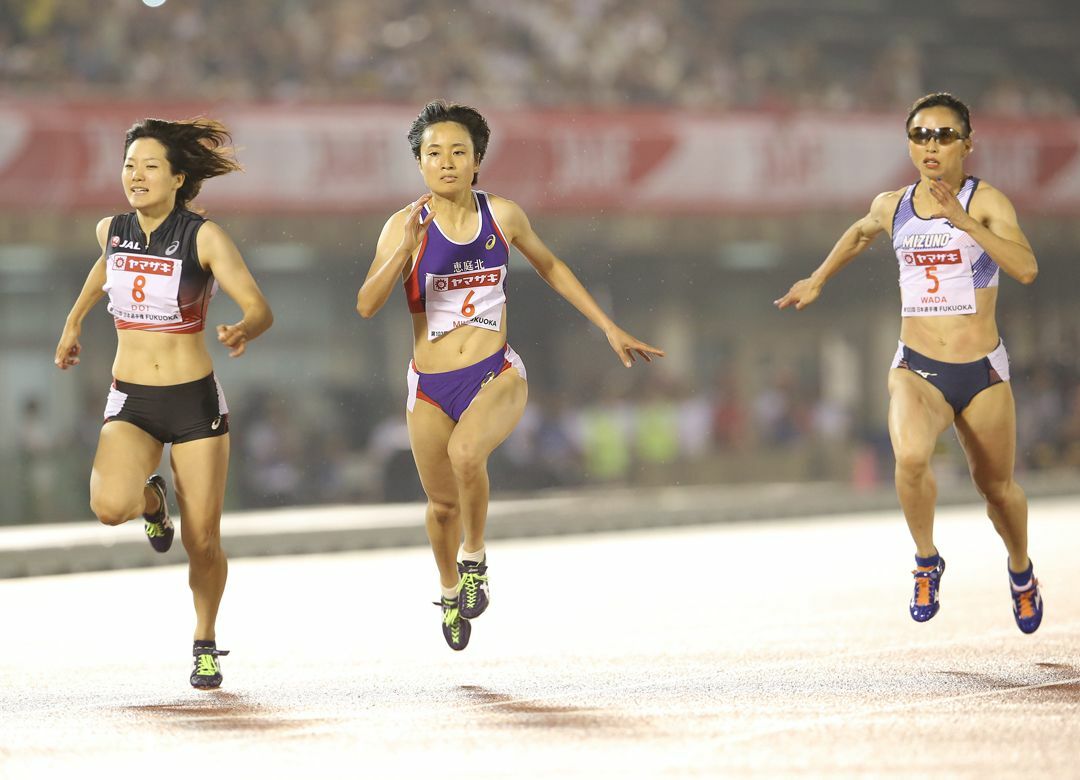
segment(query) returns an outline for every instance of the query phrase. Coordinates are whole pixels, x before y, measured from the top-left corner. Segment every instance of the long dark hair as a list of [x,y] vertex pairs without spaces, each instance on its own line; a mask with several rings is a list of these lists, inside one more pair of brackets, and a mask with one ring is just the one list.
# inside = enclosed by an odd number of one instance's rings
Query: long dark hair
[[[490,137],[490,129],[483,115],[474,108],[465,105],[452,103],[440,99],[428,103],[413,122],[408,133],[408,139],[415,158],[420,160],[420,149],[424,132],[429,126],[442,122],[454,122],[460,124],[466,128],[473,143],[476,162],[481,163],[485,155]],[[476,184],[478,175],[474,175],[472,184]]]
[[204,180],[242,169],[239,163],[234,159],[231,134],[221,122],[204,118],[176,121],[148,118],[133,125],[126,133],[124,150],[125,154],[134,141],[141,138],[151,138],[160,142],[166,149],[166,157],[174,174],[181,173],[186,177],[176,194],[176,204],[183,209],[197,196]]
[[949,108],[956,114],[963,124],[965,137],[971,135],[970,111],[967,105],[949,92],[936,92],[924,96],[915,101],[908,115],[905,128],[910,129],[912,120],[917,113],[925,109],[939,106]]

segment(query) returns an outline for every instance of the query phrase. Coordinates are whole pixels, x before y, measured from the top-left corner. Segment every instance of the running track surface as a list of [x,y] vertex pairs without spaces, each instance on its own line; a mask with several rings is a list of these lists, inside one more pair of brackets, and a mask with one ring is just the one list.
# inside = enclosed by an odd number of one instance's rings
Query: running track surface
[[1058,500],[1032,504],[1032,553],[1047,605],[1045,623],[1034,636],[1023,636],[1012,621],[1003,547],[979,508],[939,511],[936,542],[948,562],[940,614],[921,626],[909,619],[911,545],[899,513],[491,543],[492,607],[475,624],[470,648],[455,654],[442,641],[433,562],[425,549],[234,561],[219,623],[226,685],[216,693],[189,689],[190,599],[183,567],[0,581],[4,652],[0,661],[0,778],[84,777],[231,778],[555,777],[574,778],[783,776],[934,777],[1079,777],[1080,768],[1080,503]]

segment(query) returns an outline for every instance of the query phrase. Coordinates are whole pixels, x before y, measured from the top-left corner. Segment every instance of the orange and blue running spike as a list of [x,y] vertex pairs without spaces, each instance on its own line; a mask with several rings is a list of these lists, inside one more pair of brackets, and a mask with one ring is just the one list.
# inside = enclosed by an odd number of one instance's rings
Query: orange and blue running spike
[[[1014,618],[1020,630],[1027,635],[1033,633],[1039,628],[1043,615],[1043,604],[1038,582],[1033,573],[1033,566],[1029,563],[1028,571],[1018,574],[1009,570],[1010,578],[1010,589],[1012,598]],[[1018,584],[1022,587],[1018,591]]]
[[[940,607],[939,599],[940,581],[945,569],[945,560],[937,555],[937,561],[928,565],[918,565],[912,573],[914,577],[914,592],[910,604],[910,615],[916,622],[926,622],[936,615]],[[917,564],[933,562],[933,559],[916,559]]]

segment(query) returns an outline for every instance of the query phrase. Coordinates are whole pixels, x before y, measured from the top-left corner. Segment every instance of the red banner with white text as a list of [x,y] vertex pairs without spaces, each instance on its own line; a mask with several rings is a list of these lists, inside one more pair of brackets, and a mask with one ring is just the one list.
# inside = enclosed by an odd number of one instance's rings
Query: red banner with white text
[[[908,156],[902,116],[815,114],[561,111],[488,112],[493,137],[476,186],[514,199],[532,212],[565,213],[745,214],[763,217],[775,212],[866,209],[874,194],[912,182],[917,176]],[[120,212],[128,208],[120,182],[124,131],[145,115],[173,119],[202,115],[221,119],[231,130],[245,171],[206,183],[197,203],[236,212],[279,214],[389,213],[423,193],[422,181],[405,137],[418,107],[338,105],[69,104],[28,101],[0,103],[0,209],[10,212],[32,210]],[[975,149],[967,170],[1000,188],[1021,210],[1062,215],[1080,214],[1080,121],[981,120],[975,117]]]

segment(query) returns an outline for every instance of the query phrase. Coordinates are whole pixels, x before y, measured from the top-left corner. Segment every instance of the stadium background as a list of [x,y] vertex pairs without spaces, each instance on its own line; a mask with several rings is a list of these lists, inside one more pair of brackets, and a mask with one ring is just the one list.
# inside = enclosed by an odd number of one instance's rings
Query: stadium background
[[[232,129],[246,173],[208,182],[197,204],[231,233],[275,310],[276,326],[239,361],[211,348],[232,410],[233,450],[229,508],[415,500],[420,494],[403,433],[404,370],[409,350],[408,314],[398,293],[371,322],[356,317],[353,304],[384,218],[422,191],[405,136],[411,118],[435,96],[472,104],[488,115],[494,138],[478,185],[521,202],[544,238],[625,328],[669,352],[658,365],[623,370],[595,329],[546,288],[519,256],[512,261],[510,339],[530,369],[530,401],[526,419],[492,461],[494,496],[614,486],[812,481],[855,492],[890,489],[892,462],[885,426],[885,372],[899,329],[895,260],[884,238],[832,283],[820,301],[805,312],[776,312],[771,301],[814,267],[875,194],[912,181],[902,123],[914,97],[948,89],[971,104],[977,147],[969,168],[1011,196],[1040,262],[1040,278],[1028,288],[1003,277],[998,319],[1011,354],[1018,407],[1020,479],[1070,485],[1080,464],[1080,320],[1075,313],[1077,220],[1080,209],[1080,57],[1074,43],[1080,9],[1065,1],[967,3],[636,0],[558,0],[544,3],[239,0],[170,0],[154,10],[132,0],[93,3],[0,0],[0,426],[0,524],[89,519],[87,481],[115,343],[110,317],[100,304],[84,324],[82,366],[61,375],[51,358],[65,316],[98,252],[92,227],[101,216],[128,210],[119,182],[123,131],[142,116],[222,118]],[[936,462],[943,484],[967,479],[957,444],[947,437]],[[211,323],[232,321],[236,308],[222,296],[210,307]]]

